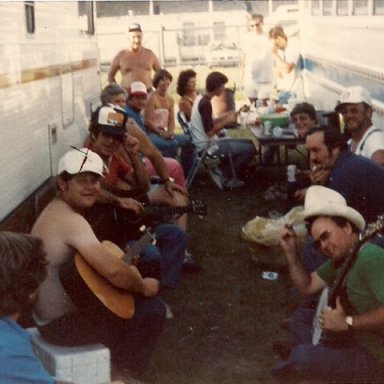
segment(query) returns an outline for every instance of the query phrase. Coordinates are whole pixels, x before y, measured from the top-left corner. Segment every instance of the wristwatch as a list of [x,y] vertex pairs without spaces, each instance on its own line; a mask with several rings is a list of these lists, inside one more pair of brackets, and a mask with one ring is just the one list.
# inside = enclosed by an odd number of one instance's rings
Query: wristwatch
[[353,325],[353,317],[351,316],[346,316],[345,319],[346,324],[347,324],[349,329],[351,329]]
[[174,183],[175,180],[171,177],[167,177],[167,178],[161,180],[162,183],[165,184],[168,182],[170,182]]

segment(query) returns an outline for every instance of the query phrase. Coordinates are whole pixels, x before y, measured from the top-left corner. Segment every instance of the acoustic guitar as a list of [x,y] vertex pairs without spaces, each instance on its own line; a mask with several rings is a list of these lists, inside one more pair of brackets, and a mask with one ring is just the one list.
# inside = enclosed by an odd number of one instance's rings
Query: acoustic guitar
[[[80,308],[92,306],[99,306],[101,302],[105,307],[116,315],[124,319],[130,319],[134,314],[135,308],[134,299],[132,295],[129,291],[115,287],[106,279],[97,272],[83,257],[79,252],[71,260],[62,266],[59,271],[60,280],[64,288],[76,305]],[[144,234],[126,253],[113,243],[109,241],[102,241],[102,246],[111,253],[120,258],[127,264],[131,265],[134,259],[137,259],[142,249],[147,244],[156,242],[154,236],[146,229]]]
[[349,256],[347,256],[341,268],[340,273],[331,288],[327,287],[323,289],[318,303],[313,321],[312,345],[317,345],[325,336],[319,324],[319,317],[324,309],[328,309],[335,308],[337,299],[345,288],[346,280],[347,275],[354,263],[360,250],[365,243],[384,229],[384,215],[380,215],[376,221],[368,225],[364,231],[360,233],[358,242],[356,246]]

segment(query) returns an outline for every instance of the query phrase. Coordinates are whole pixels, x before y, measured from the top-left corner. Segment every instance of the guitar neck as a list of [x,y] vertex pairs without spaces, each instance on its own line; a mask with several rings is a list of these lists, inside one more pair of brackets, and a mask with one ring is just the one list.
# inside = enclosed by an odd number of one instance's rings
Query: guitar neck
[[138,256],[146,244],[150,243],[154,241],[154,237],[153,236],[150,232],[146,231],[142,237],[138,240],[131,246],[130,246],[128,250],[122,258],[122,261],[129,265],[132,264],[132,261],[134,257]]
[[167,215],[182,214],[187,213],[191,211],[191,209],[189,206],[179,207],[157,206],[150,206],[145,208],[144,212],[144,216],[152,218],[161,217]]

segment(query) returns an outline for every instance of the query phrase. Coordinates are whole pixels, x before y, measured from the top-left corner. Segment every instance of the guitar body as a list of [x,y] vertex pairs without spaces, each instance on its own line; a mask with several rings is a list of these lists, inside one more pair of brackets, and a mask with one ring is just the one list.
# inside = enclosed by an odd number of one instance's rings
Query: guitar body
[[[133,295],[125,290],[117,288],[113,285],[96,271],[80,254],[76,254],[74,258],[64,265],[60,270],[60,279],[64,288],[74,302],[79,308],[100,306],[101,304],[116,315],[124,319],[130,319],[134,314],[135,307]],[[107,241],[103,241],[102,245],[110,252],[121,258],[124,256],[124,252],[112,242]]]

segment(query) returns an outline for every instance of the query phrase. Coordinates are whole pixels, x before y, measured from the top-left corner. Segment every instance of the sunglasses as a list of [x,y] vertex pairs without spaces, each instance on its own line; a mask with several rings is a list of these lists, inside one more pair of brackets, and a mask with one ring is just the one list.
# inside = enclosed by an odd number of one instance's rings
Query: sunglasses
[[322,243],[326,241],[330,238],[331,232],[327,231],[324,231],[319,237],[319,238],[313,241],[313,245],[312,245],[314,249],[319,250],[320,250]]

